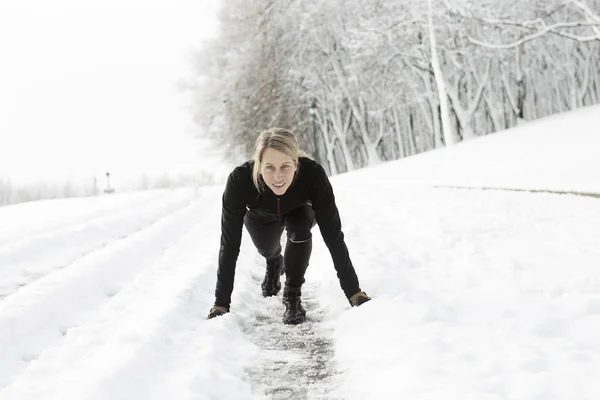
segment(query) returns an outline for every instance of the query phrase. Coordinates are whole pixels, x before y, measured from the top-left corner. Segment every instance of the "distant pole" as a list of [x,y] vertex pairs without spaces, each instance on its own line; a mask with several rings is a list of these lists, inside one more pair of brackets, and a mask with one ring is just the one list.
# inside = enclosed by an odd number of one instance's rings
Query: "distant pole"
[[316,102],[317,101],[313,100],[309,108],[309,112],[312,117],[313,137],[313,142],[315,154],[316,161],[320,163],[320,160],[317,143],[316,132],[316,111],[317,107]]
[[103,191],[108,194],[115,192],[113,191],[115,190],[110,187],[110,173],[108,172],[106,172],[106,178],[107,188]]

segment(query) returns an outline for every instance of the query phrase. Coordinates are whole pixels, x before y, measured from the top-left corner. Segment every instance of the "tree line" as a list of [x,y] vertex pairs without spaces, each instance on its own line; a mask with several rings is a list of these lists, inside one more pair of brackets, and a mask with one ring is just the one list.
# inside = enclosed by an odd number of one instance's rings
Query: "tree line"
[[[63,198],[96,196],[102,194],[106,194],[108,186],[103,177],[97,178],[92,176],[88,179],[68,177],[62,180],[50,180],[25,182],[15,181],[7,177],[0,176],[0,206],[6,206],[31,201]],[[208,171],[199,171],[195,173],[161,174],[143,174],[137,177],[119,181],[110,185],[117,193],[134,191],[173,188],[192,186],[203,186],[216,184],[219,178]]]
[[489,0],[365,1],[351,0],[231,0],[224,3],[220,13],[220,34],[197,52],[194,63],[196,79],[189,87],[194,92],[195,118],[206,135],[233,159],[242,160],[251,155],[253,142],[258,132],[272,126],[289,127],[300,136],[302,147],[316,158],[333,174],[408,156],[510,128],[522,122],[598,103],[600,98],[600,15],[600,0],[507,0],[500,2]]

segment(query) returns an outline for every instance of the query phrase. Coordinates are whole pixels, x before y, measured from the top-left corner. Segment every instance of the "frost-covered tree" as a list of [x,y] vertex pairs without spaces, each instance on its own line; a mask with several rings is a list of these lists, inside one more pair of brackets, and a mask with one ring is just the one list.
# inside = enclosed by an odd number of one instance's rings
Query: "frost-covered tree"
[[[387,160],[399,158],[512,127],[520,120],[528,120],[596,103],[600,100],[599,45],[598,41],[600,0],[575,1],[557,0],[542,2],[535,0],[442,0],[414,1],[378,0],[367,2],[340,0],[260,0],[253,2],[231,0],[224,3],[221,17],[222,34],[198,55],[197,118],[209,136],[235,156],[248,157],[257,132],[276,125],[292,128],[299,134],[304,149],[316,155],[332,174]],[[312,103],[316,106],[315,120],[318,137],[314,141],[309,107]]]

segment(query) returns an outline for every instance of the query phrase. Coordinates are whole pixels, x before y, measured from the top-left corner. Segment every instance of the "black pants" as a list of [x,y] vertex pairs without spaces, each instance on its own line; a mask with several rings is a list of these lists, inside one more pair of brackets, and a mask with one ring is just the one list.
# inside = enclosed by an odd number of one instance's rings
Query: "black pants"
[[293,288],[300,288],[304,282],[304,277],[312,250],[312,238],[311,229],[316,223],[313,209],[308,203],[280,217],[274,214],[253,210],[248,210],[244,219],[244,223],[259,253],[269,262],[278,258],[282,254],[281,237],[285,228],[288,239],[286,245],[284,257],[284,262],[286,274],[286,287]]

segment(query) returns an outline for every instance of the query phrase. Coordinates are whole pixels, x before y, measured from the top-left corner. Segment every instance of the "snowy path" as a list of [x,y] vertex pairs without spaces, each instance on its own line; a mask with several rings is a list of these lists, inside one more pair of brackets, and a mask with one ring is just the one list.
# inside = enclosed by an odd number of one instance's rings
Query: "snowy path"
[[[260,350],[259,356],[248,371],[253,388],[273,399],[283,399],[306,400],[332,398],[327,395],[332,390],[333,379],[338,373],[333,363],[334,351],[332,336],[333,331],[322,326],[323,313],[319,308],[318,301],[315,297],[316,291],[314,285],[306,284],[303,289],[303,303],[307,313],[307,320],[303,325],[289,326],[282,324],[281,319],[283,308],[281,301],[281,293],[276,297],[262,300],[254,321],[244,327],[243,331]],[[264,267],[260,266],[254,275],[256,287],[260,286]]]
[[600,193],[586,192],[569,191],[563,190],[560,191],[556,190],[534,189],[505,188],[501,187],[480,187],[458,186],[450,186],[436,185],[431,187],[442,188],[447,188],[461,190],[487,190],[506,191],[515,192],[538,193],[545,193],[563,195],[571,195],[587,197],[596,198],[600,198]]
[[[335,186],[348,246],[363,287],[375,300],[352,310],[341,292],[328,252],[315,228],[315,245],[303,292],[309,322],[298,327],[281,324],[281,296],[264,299],[259,292],[264,266],[245,231],[239,259],[231,314],[210,321],[205,318],[213,300],[220,221],[221,187],[203,188],[195,195],[178,192],[146,198],[135,207],[124,199],[107,211],[106,205],[68,221],[64,227],[51,221],[40,226],[41,234],[27,227],[35,246],[17,229],[5,230],[3,251],[13,251],[29,243],[31,252],[22,251],[18,259],[24,266],[37,259],[36,249],[56,248],[53,264],[39,264],[40,275],[0,301],[0,400],[59,399],[372,399],[404,397],[414,399],[588,399],[600,394],[593,382],[600,364],[600,273],[596,267],[600,254],[600,203],[598,199],[542,193],[395,187],[366,182],[359,188],[370,196],[356,196],[357,186],[339,181]],[[71,237],[73,246],[88,250],[76,255],[70,246],[54,246],[53,238],[68,237],[74,228],[83,234]],[[10,269],[7,279],[20,274],[19,269]],[[98,224],[113,228],[96,229]]]
[[163,194],[149,199],[127,202],[114,209],[98,209],[97,214],[87,213],[77,217],[61,226],[51,219],[38,217],[38,221],[47,222],[35,230],[23,229],[10,235],[5,232],[4,244],[0,248],[0,265],[4,265],[0,272],[0,300],[8,295],[56,270],[66,268],[80,260],[102,250],[113,243],[126,238],[186,205],[191,201],[190,191],[183,191],[174,196],[167,197]]
[[[158,220],[153,214],[141,215],[144,227],[123,237],[114,237],[110,243],[79,258],[67,268],[56,271],[24,287],[0,303],[0,355],[1,387],[7,384],[30,363],[34,365],[26,371],[26,376],[31,376],[55,363],[69,367],[70,371],[56,370],[57,378],[52,381],[58,386],[65,379],[74,379],[71,375],[86,372],[86,367],[100,369],[102,357],[112,357],[115,350],[123,357],[133,349],[126,344],[136,343],[142,337],[150,336],[155,333],[154,325],[160,325],[160,319],[166,308],[173,306],[174,298],[163,302],[163,297],[180,295],[180,286],[194,283],[193,277],[205,270],[189,263],[193,258],[179,253],[206,250],[198,247],[198,238],[206,228],[206,218],[217,218],[221,208],[214,207],[215,190],[193,201],[179,202],[178,207],[161,207],[165,211]],[[130,326],[144,320],[149,326]],[[213,207],[207,209],[205,204],[208,196]],[[175,286],[172,292],[168,291],[169,283]],[[208,269],[212,278],[214,271],[212,267]],[[125,351],[116,350],[120,345]],[[69,252],[65,251],[64,256],[68,258]],[[190,306],[185,300],[182,305]],[[112,359],[111,363],[122,362]],[[27,390],[40,390],[34,387]],[[31,362],[40,358],[38,363]],[[38,398],[34,393],[31,398]]]
[[[220,189],[205,190],[194,200],[187,195],[156,199],[132,209],[130,203],[61,226],[52,226],[26,240],[18,239],[23,245],[6,245],[17,260],[26,265],[39,259],[41,276],[8,295],[0,304],[0,382],[0,397],[25,399],[52,398],[52,392],[61,398],[164,399],[175,391],[188,393],[182,397],[197,398],[199,391],[211,399],[210,391],[218,381],[219,366],[198,366],[198,360],[224,357],[220,352],[232,353],[230,338],[217,335],[223,324],[239,333],[240,348],[254,346],[256,352],[236,355],[231,361],[239,366],[239,374],[245,376],[243,385],[232,388],[232,398],[272,398],[314,399],[325,398],[331,387],[327,384],[337,373],[333,364],[332,330],[319,327],[323,314],[319,308],[313,284],[305,286],[305,305],[309,315],[307,323],[300,326],[286,326],[281,323],[281,295],[267,299],[260,297],[260,283],[264,269],[254,249],[247,245],[243,247],[234,299],[243,299],[234,318],[206,321],[205,316],[211,302],[215,276],[214,259],[206,258],[206,252],[216,255],[218,235],[205,233],[217,231],[220,215]],[[54,257],[51,261],[43,253],[23,251],[27,248],[55,248]],[[63,237],[76,246],[58,246]],[[91,248],[74,259],[75,249]],[[5,270],[7,276],[19,275],[19,269]],[[58,269],[51,266],[55,259],[66,266]],[[83,232],[73,237],[73,231]]]
[[51,234],[56,230],[63,230],[78,226],[100,218],[105,218],[110,215],[128,210],[137,210],[141,207],[146,207],[150,205],[158,205],[176,197],[189,196],[191,191],[187,189],[178,191],[176,196],[170,191],[159,191],[139,192],[122,195],[61,199],[22,203],[7,207],[0,208],[0,248],[38,236]]

